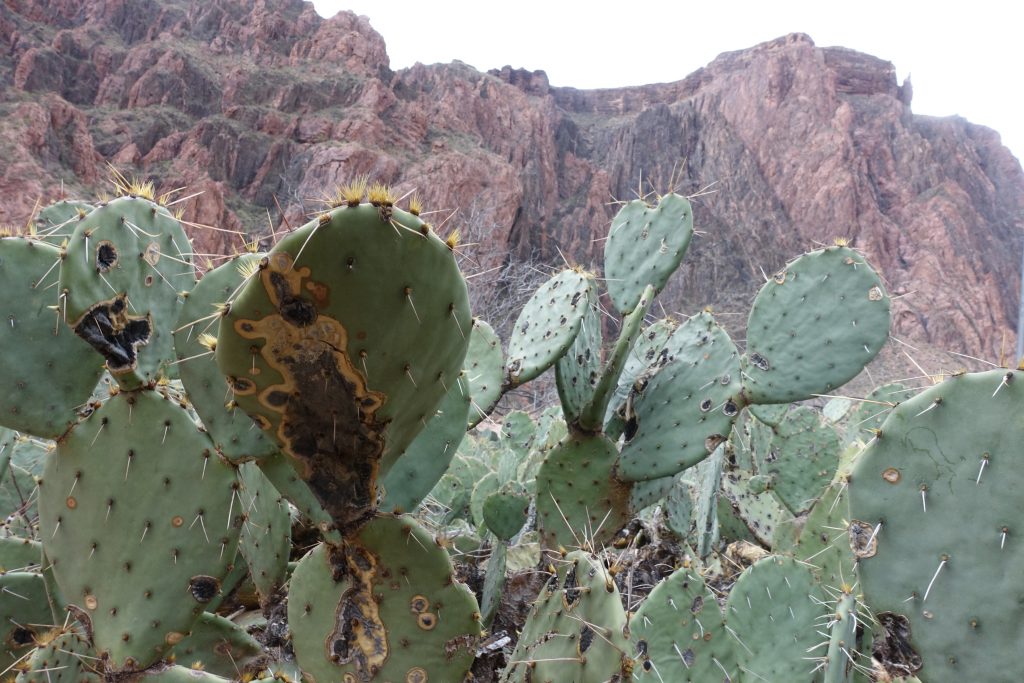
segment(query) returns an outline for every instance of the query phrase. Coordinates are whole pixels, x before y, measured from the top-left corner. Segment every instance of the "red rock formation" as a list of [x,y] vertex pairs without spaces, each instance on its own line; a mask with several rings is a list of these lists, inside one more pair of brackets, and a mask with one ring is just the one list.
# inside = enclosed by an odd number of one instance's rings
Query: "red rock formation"
[[267,212],[296,226],[339,183],[363,173],[396,185],[401,195],[415,189],[429,207],[458,212],[447,225],[468,227],[485,242],[470,252],[474,269],[488,269],[529,253],[556,264],[564,254],[585,264],[600,264],[601,242],[614,208],[609,202],[669,187],[697,197],[695,213],[701,234],[665,298],[668,309],[685,312],[712,302],[731,326],[741,328],[746,304],[762,277],[791,255],[837,236],[851,237],[881,267],[898,299],[895,335],[988,356],[1015,327],[1024,198],[1024,173],[993,131],[956,118],[936,119],[912,114],[910,84],[897,84],[891,63],[849,50],[818,47],[805,35],[792,35],[723,56],[677,83],[593,91],[550,87],[545,74],[505,68],[484,74],[458,62],[391,71],[383,41],[365,19],[345,12],[325,21],[301,0],[95,0],[6,0],[0,7],[0,159],[0,222],[24,222],[36,202],[67,193],[90,197],[103,190],[104,162],[155,181],[163,191],[181,187],[204,194],[185,203],[187,220],[221,229],[194,228],[198,253],[217,253],[240,247],[239,231],[268,234]]

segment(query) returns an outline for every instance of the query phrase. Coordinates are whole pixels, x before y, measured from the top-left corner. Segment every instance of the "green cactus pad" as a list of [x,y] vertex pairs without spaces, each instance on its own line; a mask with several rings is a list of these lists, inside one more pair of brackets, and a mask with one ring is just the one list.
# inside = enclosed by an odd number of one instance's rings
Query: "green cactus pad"
[[576,683],[605,683],[609,681],[627,681],[632,667],[632,646],[625,634],[626,618],[615,582],[600,560],[579,550],[558,561],[557,574],[552,574],[532,607],[517,644],[502,675],[501,683],[526,683],[541,681],[572,681]]
[[245,510],[238,495],[234,469],[221,462],[211,441],[180,405],[157,391],[119,392],[75,428],[60,443],[54,457],[48,459],[40,485],[40,534],[63,598],[80,610],[81,619],[89,619],[95,647],[107,660],[108,671],[138,671],[154,662],[187,632],[209,602],[216,595],[234,557]]
[[741,680],[794,681],[814,681],[810,673],[815,666],[806,659],[808,651],[819,643],[818,623],[823,612],[822,603],[827,597],[808,568],[791,558],[780,556],[769,556],[760,560],[743,572],[733,587],[726,604],[726,629],[732,637],[734,657],[738,668],[748,674]]
[[723,444],[708,458],[696,466],[693,476],[695,482],[696,492],[694,509],[695,529],[695,540],[694,547],[701,559],[707,558],[717,545],[719,540],[718,503],[725,460],[725,444]]
[[850,545],[849,528],[849,511],[848,490],[845,482],[833,482],[812,507],[797,540],[793,555],[813,569],[823,584],[835,587],[856,581],[856,558]]
[[559,358],[555,365],[556,386],[566,421],[571,423],[578,420],[582,411],[592,399],[600,376],[603,344],[601,315],[598,305],[596,288],[590,288],[587,293],[584,305],[584,312],[579,331],[566,353]]
[[31,535],[38,517],[37,494],[37,480],[30,472],[10,463],[0,482],[0,513],[6,520],[9,531],[20,531],[20,535]]
[[837,602],[835,611],[829,622],[829,644],[824,660],[820,663],[824,672],[823,683],[851,683],[855,669],[853,664],[856,652],[858,619],[856,614],[857,602],[856,596],[850,590],[843,590]]
[[763,286],[754,301],[747,323],[747,353],[744,359],[744,391],[749,403],[787,403],[810,398],[817,394],[828,394],[854,377],[874,358],[888,339],[891,302],[880,279],[860,254],[846,247],[830,247],[806,254],[791,262]]
[[78,200],[58,200],[39,210],[32,222],[32,231],[35,238],[53,245],[59,247],[69,241],[78,222],[94,209],[94,205]]
[[464,374],[453,383],[435,414],[384,477],[380,486],[383,493],[379,505],[382,510],[397,513],[415,510],[446,472],[466,434],[467,417],[471,412],[471,395],[467,387],[468,381]]
[[501,603],[506,576],[508,553],[508,544],[499,542],[492,546],[484,573],[484,579],[481,597],[481,620],[483,625],[489,628],[498,612]]
[[477,603],[466,587],[454,580],[452,565],[446,552],[412,518],[384,516],[369,522],[350,544],[337,548],[320,544],[300,562],[293,575],[288,603],[288,622],[291,629],[296,658],[304,673],[319,682],[350,680],[359,682],[410,681],[461,681],[472,665],[481,628]]
[[868,394],[865,401],[859,402],[846,419],[845,444],[850,444],[858,440],[865,443],[871,440],[874,435],[888,416],[894,406],[912,397],[919,390],[907,387],[900,383],[890,383],[878,387]]
[[365,204],[336,208],[280,239],[261,266],[260,273],[241,288],[221,325],[215,357],[230,383],[236,402],[273,436],[343,533],[351,533],[374,513],[378,483],[425,425],[461,372],[471,328],[466,286],[449,247],[417,217],[390,206]]
[[577,335],[590,304],[589,294],[594,285],[592,275],[576,270],[564,270],[554,276],[537,290],[522,310],[514,326],[509,343],[506,364],[506,385],[513,387],[535,378],[555,364],[558,359],[568,351]]
[[230,399],[229,387],[213,356],[213,348],[220,328],[222,307],[228,305],[234,294],[246,280],[246,276],[256,272],[262,255],[247,253],[233,259],[206,273],[185,299],[175,326],[174,335],[176,366],[191,403],[222,454],[234,463],[271,456],[279,450],[275,441],[264,433],[253,420]]
[[334,526],[333,521],[317,500],[305,482],[300,479],[284,454],[278,454],[262,460],[257,464],[269,481],[279,493],[295,507],[305,520],[319,529],[325,540],[332,542],[340,541],[340,536]]
[[[7,671],[14,663],[28,652],[54,625],[48,602],[43,579],[39,573],[23,571],[9,571],[0,574],[0,640],[0,671]],[[36,564],[41,556],[41,552],[36,553]]]
[[612,476],[618,452],[614,444],[602,435],[571,433],[548,454],[536,476],[536,492],[537,522],[543,546],[550,549],[567,548],[599,548],[610,540],[618,530],[628,522],[631,516],[629,507],[630,485],[621,483]]
[[102,360],[97,359],[87,344],[73,334],[59,319],[60,290],[57,286],[61,254],[57,248],[35,240],[14,237],[0,239],[0,325],[0,389],[0,425],[41,437],[55,438],[63,434],[76,419],[76,411],[87,402],[102,373]]
[[61,306],[66,320],[73,330],[106,359],[106,365],[122,387],[130,389],[153,383],[168,370],[167,366],[174,358],[172,331],[176,325],[184,293],[190,291],[196,282],[190,244],[180,224],[164,207],[142,198],[121,197],[99,207],[78,223],[67,247],[60,274],[60,290],[67,295]]
[[1006,680],[1007,672],[1019,671],[1017,652],[1024,642],[1018,599],[1024,580],[1024,547],[1018,527],[1023,471],[1020,466],[1019,447],[1024,440],[1024,372],[995,370],[953,377],[927,389],[893,409],[874,441],[861,455],[850,478],[851,536],[856,543],[861,584],[866,600],[890,635],[901,632],[910,665],[924,663],[919,676],[929,683],[943,683],[973,677],[979,680]]
[[665,524],[680,540],[685,541],[691,537],[696,527],[694,504],[694,486],[690,480],[679,477],[675,481],[665,497],[664,502]]
[[489,472],[476,482],[472,489],[470,501],[471,520],[478,528],[484,524],[483,508],[485,500],[493,493],[495,493],[501,487],[502,481],[496,471]]
[[657,585],[630,620],[631,639],[635,646],[637,664],[633,672],[638,683],[702,683],[706,681],[739,680],[733,658],[733,640],[724,628],[723,618],[714,594],[709,591],[699,573],[694,568],[680,568]]
[[504,360],[500,340],[490,325],[481,319],[474,318],[465,363],[465,373],[468,380],[470,394],[473,406],[469,413],[467,428],[474,427],[494,408],[501,396],[504,368]]
[[[732,470],[724,473],[722,480],[722,489],[719,501],[719,518],[723,527],[722,536],[732,539],[734,535],[725,531],[723,506],[729,506],[733,515],[749,532],[756,541],[770,548],[773,544],[777,525],[788,520],[792,517],[770,490],[764,490],[757,494],[751,485],[751,474],[742,470]],[[735,539],[745,539],[746,535],[742,533],[737,533]]]
[[756,404],[747,406],[747,410],[758,420],[763,423],[770,426],[776,426],[784,419],[791,409],[791,405],[786,403],[781,404]]
[[[578,422],[581,429],[589,431],[601,431],[604,420],[621,379],[623,371],[630,359],[634,345],[640,333],[640,328],[654,297],[654,288],[649,286],[644,292],[636,308],[624,317],[618,338],[613,347],[604,368],[601,372],[588,403],[581,409]],[[600,326],[600,317],[596,322]]]
[[71,681],[75,683],[101,683],[104,679],[93,649],[87,639],[75,631],[62,629],[62,630],[46,636],[28,660],[26,670],[20,673],[17,678],[18,683],[57,683],[57,681]]
[[24,435],[20,435],[11,443],[10,460],[11,464],[28,472],[34,476],[41,476],[42,471],[47,455],[55,449],[55,442]]
[[[676,322],[670,319],[662,319],[650,325],[639,334],[627,357],[613,394],[607,406],[604,419],[605,432],[614,438],[618,438],[624,425],[626,409],[626,402],[635,382],[658,361],[658,356],[665,346],[677,326]],[[612,428],[613,421],[619,424]]]
[[41,563],[42,553],[42,546],[38,541],[14,536],[0,537],[0,572],[25,571],[38,571]]
[[201,666],[203,671],[216,675],[239,680],[244,672],[252,673],[252,669],[262,657],[263,649],[259,642],[233,622],[223,617],[208,613],[203,613],[194,625],[188,635],[172,649],[172,654],[180,664],[189,667],[196,665]]
[[674,331],[665,347],[667,351],[656,366],[656,372],[646,380],[639,380],[633,390],[632,406],[633,414],[627,422],[618,474],[625,481],[638,481],[657,478],[680,472],[708,457],[729,435],[733,421],[741,408],[739,356],[734,344],[707,312],[696,315]]
[[266,606],[284,584],[291,547],[291,521],[287,503],[255,463],[242,463],[238,469],[238,478],[241,485],[239,496],[246,519],[240,535],[239,551],[247,564],[261,604]]
[[768,450],[758,471],[772,476],[772,485],[775,493],[791,512],[799,514],[807,510],[832,480],[839,463],[840,441],[838,435],[830,425],[823,424],[818,413],[813,409],[804,406],[796,408],[785,416],[773,429],[774,434]]
[[482,513],[484,524],[502,541],[509,542],[522,529],[527,520],[531,499],[525,487],[518,482],[505,482],[499,489],[486,497],[483,502]]
[[655,294],[661,291],[682,260],[693,234],[693,216],[689,200],[673,193],[660,197],[657,205],[653,207],[642,200],[633,200],[624,205],[613,220],[605,246],[605,276],[610,297],[618,311],[624,315],[635,309],[647,285],[654,286]]

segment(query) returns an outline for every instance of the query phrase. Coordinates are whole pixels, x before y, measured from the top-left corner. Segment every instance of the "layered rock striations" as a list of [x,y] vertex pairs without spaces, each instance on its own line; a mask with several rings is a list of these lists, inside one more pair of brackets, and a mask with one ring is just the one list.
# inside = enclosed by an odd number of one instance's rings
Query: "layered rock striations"
[[506,68],[483,73],[459,62],[391,70],[383,41],[366,19],[344,12],[325,20],[302,0],[93,0],[5,0],[0,9],[0,222],[24,223],[35,204],[64,194],[92,197],[104,189],[108,161],[127,174],[153,179],[165,191],[183,187],[185,219],[220,229],[192,228],[201,252],[218,255],[241,247],[242,238],[224,230],[270,235],[270,223],[297,225],[336,185],[363,173],[397,186],[400,195],[415,189],[428,207],[458,211],[448,225],[460,225],[482,242],[471,253],[472,266],[482,271],[528,256],[553,264],[565,258],[597,265],[615,201],[670,187],[693,196],[701,236],[669,289],[666,307],[682,313],[712,303],[731,327],[740,328],[750,298],[764,276],[783,264],[786,256],[845,236],[879,265],[897,299],[894,335],[968,353],[992,356],[1015,330],[1024,212],[1024,172],[994,131],[958,118],[931,118],[912,114],[910,82],[898,84],[892,64],[848,49],[816,47],[808,36],[795,34],[722,56],[676,83],[590,91],[551,87],[543,73]]

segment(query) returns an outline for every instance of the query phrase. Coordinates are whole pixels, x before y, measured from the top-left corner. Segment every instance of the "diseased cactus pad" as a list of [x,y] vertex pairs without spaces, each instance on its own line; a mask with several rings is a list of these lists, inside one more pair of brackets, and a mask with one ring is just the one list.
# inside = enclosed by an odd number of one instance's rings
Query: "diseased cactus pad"
[[341,529],[357,528],[373,511],[377,482],[433,415],[444,396],[460,375],[471,328],[467,291],[451,250],[419,218],[390,206],[365,204],[337,208],[282,238],[260,265],[260,272],[242,288],[221,325],[215,358],[232,386],[236,402],[272,435]]
[[446,551],[410,517],[381,516],[364,526],[357,538],[339,548],[322,544],[302,559],[294,573],[288,603],[288,622],[292,631],[296,658],[304,672],[317,681],[351,681],[355,683],[382,683],[386,681],[462,681],[472,664],[481,628],[476,600],[466,587],[454,580],[452,566]]

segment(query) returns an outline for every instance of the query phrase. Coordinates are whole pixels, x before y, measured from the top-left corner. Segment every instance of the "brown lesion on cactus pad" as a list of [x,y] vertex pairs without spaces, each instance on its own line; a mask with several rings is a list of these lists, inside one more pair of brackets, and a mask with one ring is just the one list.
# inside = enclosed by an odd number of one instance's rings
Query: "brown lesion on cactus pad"
[[139,346],[147,344],[153,331],[150,316],[133,316],[128,313],[128,303],[126,294],[120,294],[112,299],[95,304],[76,322],[72,324],[74,332],[88,343],[105,358],[108,370],[115,375],[134,369],[137,362],[137,350]]
[[848,533],[851,550],[857,558],[868,558],[872,557],[876,554],[878,541],[874,526],[866,522],[858,520],[852,520],[848,529]]
[[[264,417],[276,426],[277,437],[285,452],[295,461],[302,476],[344,535],[351,536],[372,516],[376,502],[376,479],[384,445],[383,430],[387,423],[376,416],[387,397],[368,388],[366,379],[348,355],[348,332],[339,321],[318,312],[319,304],[328,300],[329,294],[320,284],[311,285],[309,268],[294,268],[289,254],[275,254],[260,272],[262,282],[277,312],[258,320],[237,320],[234,328],[244,338],[265,341],[259,349],[260,356],[282,377],[281,383],[259,386],[258,398]],[[319,292],[314,302],[301,296],[303,291]]]
[[883,612],[876,615],[878,623],[882,628],[882,634],[876,635],[872,645],[872,655],[890,676],[907,677],[915,675],[922,667],[922,657],[911,647],[911,624],[906,616],[891,612]]
[[335,614],[335,625],[325,640],[326,654],[329,660],[339,665],[353,665],[359,681],[369,681],[381,669],[390,654],[386,629],[379,612],[379,606],[373,595],[374,579],[378,572],[378,558],[363,548],[353,545],[330,549],[329,558],[333,576],[345,576],[350,586],[342,595]]

